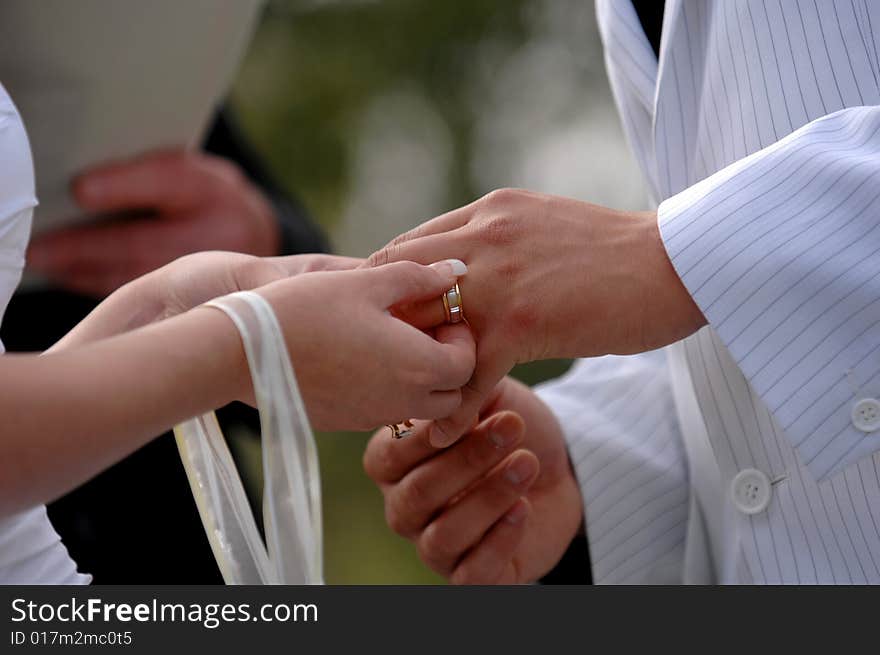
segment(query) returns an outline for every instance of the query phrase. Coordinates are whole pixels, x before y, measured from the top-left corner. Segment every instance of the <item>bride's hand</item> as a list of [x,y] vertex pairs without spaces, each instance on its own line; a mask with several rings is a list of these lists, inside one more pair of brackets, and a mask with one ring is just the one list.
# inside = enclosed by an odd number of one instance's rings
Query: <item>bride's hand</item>
[[51,349],[58,350],[112,336],[182,313],[213,298],[238,291],[253,289],[284,278],[315,271],[342,270],[358,267],[362,260],[353,258],[319,254],[264,258],[239,253],[214,251],[198,253],[182,257],[117,289]]
[[239,253],[215,251],[197,253],[182,257],[140,279],[144,294],[150,294],[148,302],[158,313],[157,318],[165,318],[182,313],[211,299],[234,292],[254,289],[278,280],[310,272],[346,270],[359,266],[363,260],[355,258],[322,254],[310,254],[263,258]]
[[[466,324],[437,326],[430,335],[392,316],[388,309],[398,304],[439,299],[456,281],[454,265],[443,261],[428,267],[411,262],[400,262],[370,269],[312,273],[273,283],[258,290],[272,305],[284,331],[290,355],[311,422],[319,429],[366,429],[411,418],[438,419],[452,414],[461,404],[461,388],[470,378],[475,364],[475,343]],[[465,267],[458,261],[458,272]]]

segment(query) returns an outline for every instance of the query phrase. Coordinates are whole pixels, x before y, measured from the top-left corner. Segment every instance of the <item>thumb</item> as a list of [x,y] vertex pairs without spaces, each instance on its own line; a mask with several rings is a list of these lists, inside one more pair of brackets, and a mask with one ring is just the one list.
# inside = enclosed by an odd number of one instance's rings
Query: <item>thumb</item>
[[398,262],[370,269],[373,284],[378,298],[384,308],[407,302],[414,302],[434,297],[438,298],[455,284],[458,277],[467,273],[466,263],[456,259],[449,259],[426,266],[408,261]]

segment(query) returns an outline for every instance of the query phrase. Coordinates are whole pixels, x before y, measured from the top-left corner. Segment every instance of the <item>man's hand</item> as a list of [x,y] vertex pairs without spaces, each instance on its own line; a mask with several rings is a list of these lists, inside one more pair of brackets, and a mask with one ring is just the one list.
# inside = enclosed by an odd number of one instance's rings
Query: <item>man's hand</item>
[[[435,219],[399,237],[369,259],[374,266],[403,259],[426,263],[454,256],[466,262],[471,273],[460,283],[465,314],[479,343],[477,369],[466,389],[462,408],[451,417],[436,422],[431,429],[431,443],[439,447],[451,444],[470,426],[486,396],[515,363],[554,357],[575,357],[643,352],[677,341],[705,324],[705,319],[676,274],[663,246],[654,212],[624,213],[574,200],[517,190],[501,190]],[[434,324],[444,319],[440,301],[419,309],[404,310],[400,316],[416,325]]]
[[208,250],[227,250],[261,256],[277,255],[280,236],[272,207],[259,190],[247,180],[233,163],[211,155],[180,150],[151,153],[131,160],[110,164],[86,172],[75,180],[72,190],[76,202],[86,212],[118,212],[141,210],[149,212],[149,216],[128,221],[69,228],[41,236],[34,240],[28,254],[28,265],[34,270],[44,274],[63,286],[88,295],[103,297],[127,282],[187,254]]
[[559,424],[547,406],[527,386],[506,377],[493,391],[481,413],[479,424],[457,443],[445,450],[436,450],[428,443],[427,423],[418,423],[414,434],[398,441],[391,438],[387,429],[378,431],[369,444],[364,457],[365,472],[378,484],[384,496],[387,521],[393,530],[416,544],[421,559],[433,570],[457,584],[509,584],[531,582],[545,574],[557,563],[576,534],[582,519],[582,500],[570,464]]

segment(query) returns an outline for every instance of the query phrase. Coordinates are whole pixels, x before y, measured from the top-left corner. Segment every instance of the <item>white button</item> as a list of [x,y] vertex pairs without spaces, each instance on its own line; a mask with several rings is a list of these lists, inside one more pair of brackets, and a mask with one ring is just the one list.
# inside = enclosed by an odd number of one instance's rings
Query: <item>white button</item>
[[853,406],[851,412],[851,418],[855,427],[864,432],[873,432],[880,429],[880,401],[874,398],[864,398],[856,402]]
[[738,510],[746,514],[756,514],[765,510],[770,501],[772,490],[769,478],[761,471],[752,468],[740,471],[733,479],[731,485],[731,497]]

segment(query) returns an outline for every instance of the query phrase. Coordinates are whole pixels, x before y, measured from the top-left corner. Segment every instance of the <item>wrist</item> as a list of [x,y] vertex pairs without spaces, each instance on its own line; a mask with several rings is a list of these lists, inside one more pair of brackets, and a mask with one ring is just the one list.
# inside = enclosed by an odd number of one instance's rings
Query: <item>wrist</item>
[[253,390],[249,367],[241,335],[231,318],[223,311],[217,308],[208,306],[199,306],[186,313],[198,326],[199,332],[203,335],[202,344],[202,352],[198,358],[199,364],[205,373],[204,378],[205,388],[213,388],[210,406],[220,407],[234,401],[253,402]]
[[634,243],[629,261],[633,269],[633,279],[640,281],[635,296],[629,303],[633,310],[634,325],[631,352],[641,352],[658,348],[680,340],[695,332],[707,323],[705,318],[678,275],[667,253],[658,225],[656,212],[640,212],[633,215],[633,235]]

